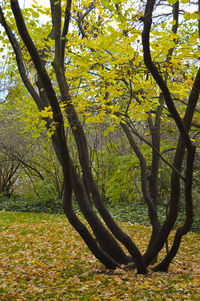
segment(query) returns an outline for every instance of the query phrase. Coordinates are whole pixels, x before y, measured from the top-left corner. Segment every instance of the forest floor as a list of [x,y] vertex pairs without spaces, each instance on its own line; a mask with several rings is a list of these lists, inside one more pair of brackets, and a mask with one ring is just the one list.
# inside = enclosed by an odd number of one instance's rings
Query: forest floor
[[[113,272],[106,271],[104,267],[93,257],[77,233],[72,229],[64,215],[58,215],[39,213],[25,213],[0,211],[0,300],[6,301],[39,300],[117,300],[200,300],[200,234],[191,232],[184,237],[178,254],[171,265],[168,273],[152,273],[150,269],[147,275],[137,275],[135,270],[126,271],[119,269]],[[151,232],[150,227],[136,223],[124,222],[118,222],[121,226],[133,239],[142,252],[144,252]],[[160,258],[165,254],[164,249]]]

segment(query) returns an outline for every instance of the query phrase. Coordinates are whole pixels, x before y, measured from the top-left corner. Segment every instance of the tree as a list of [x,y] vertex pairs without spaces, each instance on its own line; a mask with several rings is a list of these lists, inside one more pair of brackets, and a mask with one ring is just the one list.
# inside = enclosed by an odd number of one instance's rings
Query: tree
[[[191,226],[193,217],[192,204],[192,182],[195,148],[190,138],[189,133],[194,112],[199,96],[200,71],[198,70],[190,92],[184,118],[182,119],[174,104],[170,90],[171,82],[166,80],[166,64],[156,64],[152,58],[152,50],[150,46],[150,33],[155,2],[154,0],[147,0],[144,15],[135,10],[132,18],[144,23],[142,34],[142,42],[144,61],[146,68],[142,75],[138,72],[141,65],[141,56],[137,57],[138,51],[132,61],[128,60],[130,67],[127,71],[127,76],[135,76],[135,86],[140,82],[139,89],[135,87],[134,98],[141,103],[139,118],[143,115],[150,116],[144,112],[149,111],[143,90],[146,94],[161,91],[160,108],[164,100],[167,108],[178,129],[180,135],[172,168],[171,189],[168,214],[164,223],[153,238],[146,252],[143,256],[136,245],[127,234],[123,232],[111,216],[102,200],[90,168],[87,141],[79,108],[84,106],[79,97],[81,91],[87,97],[91,110],[94,103],[100,114],[108,119],[114,119],[121,125],[125,132],[131,145],[139,158],[142,172],[146,170],[142,166],[144,162],[124,119],[119,112],[120,106],[113,108],[112,101],[117,100],[118,104],[124,93],[124,80],[127,87],[127,81],[122,76],[119,81],[119,87],[116,83],[116,73],[124,75],[124,69],[111,69],[112,73],[108,73],[104,63],[99,62],[96,42],[103,43],[101,60],[105,62],[110,57],[108,67],[113,66],[113,49],[109,50],[108,44],[101,34],[111,31],[112,35],[106,37],[113,41],[113,34],[118,41],[115,30],[109,26],[108,15],[114,15],[118,20],[126,51],[130,58],[132,49],[127,30],[131,22],[126,16],[131,14],[133,8],[128,8],[127,14],[122,14],[122,4],[106,2],[101,4],[97,1],[96,8],[94,3],[83,3],[84,14],[80,11],[81,7],[72,7],[71,1],[69,0],[64,8],[64,18],[62,22],[62,1],[50,1],[52,24],[45,28],[46,31],[42,41],[34,42],[35,32],[29,33],[21,10],[17,0],[10,0],[11,7],[0,6],[0,22],[3,27],[15,53],[19,72],[25,86],[35,101],[42,117],[46,122],[46,128],[52,132],[51,140],[56,154],[62,168],[64,183],[64,191],[63,204],[65,213],[73,227],[77,230],[91,251],[107,268],[114,269],[122,264],[126,265],[133,261],[138,273],[145,274],[150,263],[157,255],[163,247],[177,219],[180,189],[180,179],[184,179],[186,210],[186,220],[184,225],[177,230],[173,245],[161,263],[155,266],[153,270],[167,271],[170,263],[178,251],[182,236],[188,232]],[[82,171],[82,177],[77,173],[69,152],[65,130],[65,115],[72,130],[78,151],[79,160]],[[70,21],[74,15],[81,37],[81,45],[75,36],[76,49],[72,47],[76,57],[72,66],[77,77],[72,82],[69,76],[71,67],[70,56],[68,56],[68,44],[73,43],[74,31],[70,32]],[[92,235],[88,229],[80,220],[72,209],[72,192],[73,191],[83,214],[90,226],[93,233]],[[95,76],[99,77],[98,84],[104,97],[99,98],[91,87],[95,87],[94,79],[90,84],[91,78],[85,76],[84,71],[86,64],[91,73],[96,70]],[[146,200],[149,206],[152,222],[157,221],[157,213],[154,201],[147,195]],[[97,62],[96,64],[84,57],[84,49],[80,48],[82,43],[86,43]],[[87,18],[95,8],[102,14],[89,25]],[[26,67],[29,63],[33,68],[37,79],[35,83],[28,77]],[[8,18],[12,9],[17,28],[10,28]],[[146,82],[143,89],[139,93],[139,100],[136,93],[141,89],[141,82],[146,74],[152,79]],[[78,81],[81,86],[76,99],[72,99],[72,89],[77,86]],[[185,150],[187,150],[185,178],[181,173]],[[91,199],[106,224],[106,227],[92,207]],[[171,59],[170,49],[166,51],[170,54],[168,65],[176,65]],[[137,38],[140,32],[137,27],[133,28],[137,32],[133,39]],[[117,241],[122,243],[128,252],[128,256]],[[123,54],[123,46],[117,50],[119,56]],[[159,155],[159,146],[153,145],[155,152]],[[93,115],[89,122],[95,121],[96,115],[94,111]],[[141,181],[146,181],[146,174],[142,173]],[[109,11],[107,16],[103,14],[105,9]],[[82,82],[88,88],[83,90]],[[158,120],[160,117],[159,108],[157,112]],[[121,60],[117,63],[122,66],[123,62]],[[166,38],[164,29],[162,38]],[[135,73],[133,62],[137,67]],[[158,37],[157,42],[162,47]],[[113,78],[110,83],[108,77]],[[104,25],[107,30],[102,30]],[[153,176],[158,172],[153,171]],[[142,186],[145,190],[146,183]],[[171,44],[175,47],[175,41]],[[158,47],[156,54],[160,52]],[[51,111],[47,110],[50,105]],[[137,115],[137,110],[133,111]],[[102,102],[98,103],[101,98]]]

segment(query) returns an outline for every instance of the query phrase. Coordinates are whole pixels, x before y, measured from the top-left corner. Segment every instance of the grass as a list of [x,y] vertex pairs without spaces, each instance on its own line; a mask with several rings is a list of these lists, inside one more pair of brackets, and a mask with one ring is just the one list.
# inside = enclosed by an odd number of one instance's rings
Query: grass
[[[117,300],[200,300],[200,259],[199,255],[200,245],[200,236],[196,233],[190,233],[184,237],[178,254],[170,267],[169,273],[149,273],[145,276],[137,275],[134,270],[130,271],[117,270],[113,273],[107,273],[102,265],[91,254],[79,236],[68,223],[64,215],[56,215],[40,213],[5,212],[0,211],[0,229],[1,233],[0,240],[0,300],[10,301],[39,300]],[[131,236],[143,252],[146,248],[150,234],[150,227],[141,224],[126,222],[120,222],[121,227]]]

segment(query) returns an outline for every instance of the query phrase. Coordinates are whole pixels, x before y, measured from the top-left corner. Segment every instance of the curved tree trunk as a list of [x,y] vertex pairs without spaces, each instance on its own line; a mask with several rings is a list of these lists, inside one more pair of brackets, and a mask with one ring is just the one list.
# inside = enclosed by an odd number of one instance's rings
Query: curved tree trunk
[[[62,98],[63,102],[66,103],[66,109],[68,120],[74,135],[79,155],[79,159],[81,166],[85,183],[86,183],[88,192],[90,192],[93,198],[96,207],[99,212],[107,225],[113,234],[126,248],[129,252],[135,262],[137,268],[139,273],[146,273],[146,267],[141,255],[138,249],[127,234],[123,232],[111,216],[109,212],[104,205],[101,198],[97,187],[92,174],[89,164],[89,158],[88,151],[87,142],[83,128],[79,120],[74,107],[71,102],[71,98],[69,94],[68,86],[63,72],[61,70],[56,62],[54,62],[54,67]],[[89,202],[87,200],[87,211],[84,211],[85,216],[89,223],[94,223],[91,227],[95,229],[95,220],[91,219],[89,216],[92,211],[92,209]],[[128,263],[131,259],[124,253],[123,263]],[[101,241],[101,244],[105,244],[104,248],[107,249],[107,243],[104,236],[104,241]],[[112,253],[117,246],[113,239]],[[102,232],[100,236],[103,237],[105,233],[102,226]],[[86,209],[79,201],[79,205],[81,205],[81,210]],[[122,253],[122,249],[119,251],[119,244],[118,246],[118,252]],[[111,243],[111,238],[110,240],[109,246]],[[100,231],[100,228],[97,230]]]
[[169,252],[162,261],[162,262],[153,269],[155,271],[162,271],[167,272],[170,264],[172,260],[176,255],[178,251],[181,242],[182,236],[188,233],[188,232],[191,228],[193,220],[193,211],[192,190],[192,184],[193,172],[194,164],[195,152],[195,148],[194,146],[192,151],[188,153],[186,163],[186,167],[185,188],[185,192],[186,214],[186,220],[183,226],[179,228],[176,232],[175,238],[174,239],[173,244]]
[[[147,180],[146,163],[145,159],[142,154],[133,137],[133,136],[130,131],[128,126],[125,123],[121,122],[120,124],[123,130],[126,135],[130,145],[138,158],[140,162],[141,176],[141,186],[144,199],[148,207],[148,212],[152,228],[152,232],[149,244],[147,248],[147,251],[154,241],[158,235],[161,227],[159,219],[157,214],[156,201],[155,203],[148,192],[147,185]],[[154,261],[154,257],[152,261],[153,262]]]
[[[152,12],[154,8],[155,0],[148,0],[145,11],[144,26],[142,37],[143,48],[144,56],[144,60],[147,67],[156,81],[158,85],[163,93],[164,99],[170,113],[176,123],[180,133],[180,138],[177,146],[176,153],[174,161],[174,166],[179,173],[178,173],[173,169],[172,173],[171,182],[171,195],[169,205],[169,213],[167,217],[165,222],[162,227],[158,237],[151,247],[145,255],[144,258],[147,264],[151,261],[154,256],[161,250],[171,230],[175,223],[178,214],[178,210],[180,191],[180,172],[183,160],[184,153],[185,147],[188,152],[188,158],[192,160],[194,153],[194,149],[192,144],[188,133],[196,104],[199,96],[199,91],[198,86],[200,78],[200,71],[198,71],[192,90],[190,95],[186,112],[183,122],[177,111],[172,100],[170,93],[166,84],[157,69],[151,58],[149,39],[149,35],[151,27],[152,19]],[[171,255],[174,251],[170,251],[168,258],[173,259]],[[178,231],[178,238],[179,236],[180,231]],[[176,237],[176,241],[180,240]]]
[[[11,4],[12,9],[17,22],[18,29],[21,37],[23,40],[31,56],[36,69],[38,73],[38,78],[40,78],[40,83],[42,83],[45,91],[46,96],[51,106],[53,113],[53,118],[56,124],[56,128],[53,140],[56,147],[56,153],[61,164],[63,171],[64,178],[65,184],[65,198],[64,196],[65,210],[66,208],[66,203],[70,202],[71,180],[71,173],[69,161],[70,161],[64,131],[64,123],[62,113],[56,95],[49,78],[44,65],[41,60],[36,48],[28,33],[27,29],[22,16],[18,2],[13,0]],[[67,214],[70,221],[76,228],[78,232],[83,234],[83,238],[86,242],[90,243],[92,238],[89,238],[89,232],[80,230],[83,228],[80,222],[75,216],[73,211],[71,208]],[[20,64],[22,63],[19,69],[23,71],[23,63],[21,55],[19,51],[19,46],[14,39],[1,11],[1,17],[3,17],[3,25],[5,29],[12,44]],[[27,85],[39,108],[43,108],[42,101],[38,94],[31,85],[29,81]],[[109,257],[110,267],[115,268],[117,263],[107,255],[106,263]],[[23,73],[24,72],[20,72],[22,79],[26,81],[27,79]],[[89,248],[93,248],[93,255],[94,253],[94,243],[92,247],[89,244]],[[107,230],[109,237],[112,237]],[[97,252],[99,255],[99,247]],[[105,256],[106,252],[101,256]],[[121,247],[118,248],[122,251]],[[78,229],[80,225],[81,229]],[[113,239],[114,243],[116,241]],[[99,256],[97,254],[97,259]]]

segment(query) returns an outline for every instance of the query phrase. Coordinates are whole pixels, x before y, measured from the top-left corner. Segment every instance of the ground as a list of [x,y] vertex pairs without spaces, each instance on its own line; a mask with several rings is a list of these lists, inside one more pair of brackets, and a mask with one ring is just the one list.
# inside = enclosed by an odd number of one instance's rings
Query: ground
[[[135,270],[125,271],[119,269],[114,272],[108,272],[91,254],[79,236],[72,228],[64,215],[7,212],[1,211],[0,216],[0,300],[10,301],[33,300],[127,300],[200,300],[200,233],[188,233],[183,240],[179,252],[170,267],[169,273],[154,273],[150,272],[145,276],[136,274]],[[144,251],[150,234],[150,228],[143,225],[123,222],[119,224],[130,234],[139,248]]]

